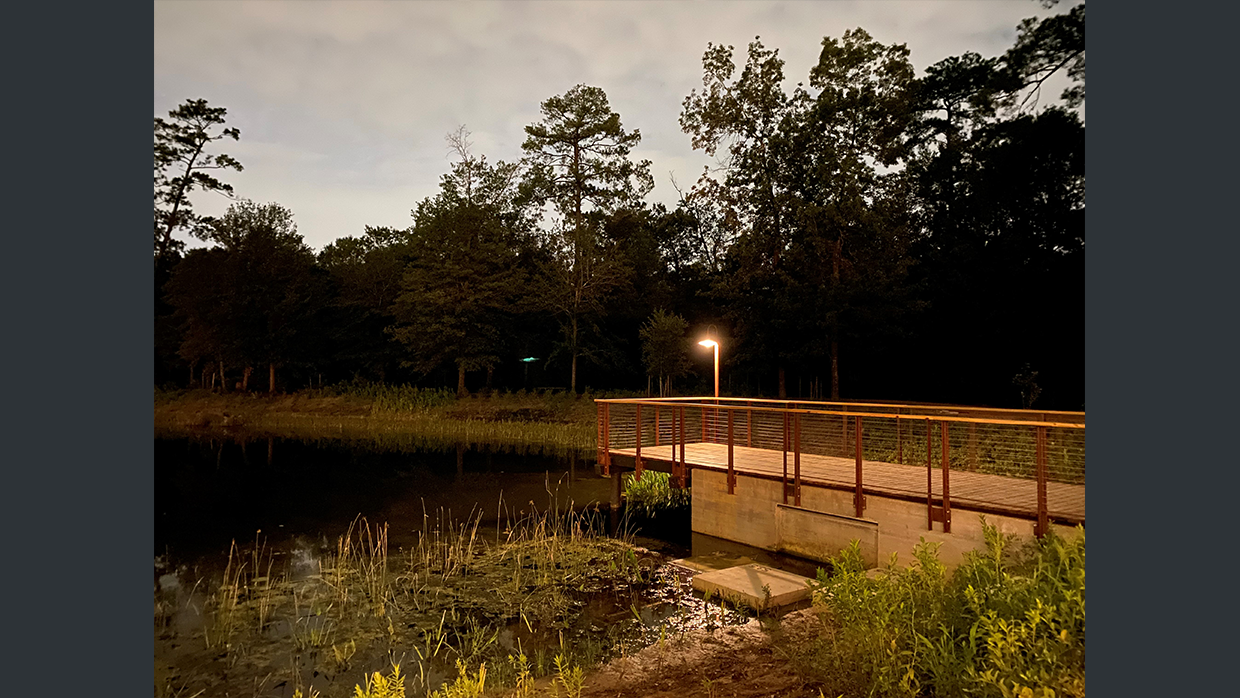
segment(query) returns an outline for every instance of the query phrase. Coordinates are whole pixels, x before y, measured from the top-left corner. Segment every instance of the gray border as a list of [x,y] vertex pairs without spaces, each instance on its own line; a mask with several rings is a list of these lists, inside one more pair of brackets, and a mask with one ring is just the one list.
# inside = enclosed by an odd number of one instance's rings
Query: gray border
[[1234,396],[1223,378],[1236,362],[1234,282],[1237,247],[1233,197],[1236,117],[1230,100],[1234,79],[1234,10],[1230,5],[1096,2],[1089,23],[1092,132],[1087,141],[1088,205],[1086,392],[1091,414],[1089,489],[1094,589],[1088,676],[1091,693],[1101,688],[1104,695],[1225,695],[1222,671],[1232,663],[1228,607],[1234,607],[1234,579],[1218,565],[1229,561],[1231,547],[1212,537],[1234,527],[1233,502],[1223,497],[1236,491],[1236,459],[1233,441]]
[[133,189],[149,176],[145,156],[149,64],[150,5],[75,3],[56,5],[19,4],[6,19],[10,91],[4,118],[14,160],[6,168],[17,191],[9,193],[3,252],[7,322],[4,344],[8,357],[4,499],[11,562],[9,590],[19,592],[8,610],[18,623],[10,634],[21,639],[9,653],[7,694],[30,694],[46,689],[49,676],[68,693],[143,695],[148,687],[145,580],[152,536],[153,460],[150,379],[153,333],[151,319],[153,271],[145,252],[146,199]]

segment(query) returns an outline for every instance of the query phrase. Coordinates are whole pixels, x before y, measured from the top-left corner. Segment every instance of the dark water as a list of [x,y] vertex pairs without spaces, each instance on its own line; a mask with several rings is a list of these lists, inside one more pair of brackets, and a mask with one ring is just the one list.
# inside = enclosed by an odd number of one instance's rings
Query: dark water
[[274,547],[285,547],[299,540],[333,542],[358,515],[373,523],[388,523],[391,546],[408,546],[423,527],[424,516],[435,517],[442,511],[461,521],[477,510],[485,528],[529,509],[609,507],[610,480],[597,474],[593,460],[577,454],[550,454],[460,446],[440,449],[386,450],[361,444],[273,439],[222,441],[217,439],[179,438],[155,440],[155,555],[182,561],[225,553],[234,539],[240,544],[260,537]]

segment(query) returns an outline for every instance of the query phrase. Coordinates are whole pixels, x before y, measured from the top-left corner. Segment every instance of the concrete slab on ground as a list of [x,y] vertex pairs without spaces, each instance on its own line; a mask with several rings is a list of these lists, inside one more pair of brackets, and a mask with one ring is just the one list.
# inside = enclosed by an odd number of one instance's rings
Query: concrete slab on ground
[[748,564],[702,573],[695,576],[692,583],[693,589],[748,606],[756,610],[764,610],[791,605],[809,598],[808,578],[757,564]]
[[687,568],[695,574],[714,571],[743,565],[754,564],[754,560],[746,556],[719,552],[693,556],[687,558],[672,560],[673,564]]

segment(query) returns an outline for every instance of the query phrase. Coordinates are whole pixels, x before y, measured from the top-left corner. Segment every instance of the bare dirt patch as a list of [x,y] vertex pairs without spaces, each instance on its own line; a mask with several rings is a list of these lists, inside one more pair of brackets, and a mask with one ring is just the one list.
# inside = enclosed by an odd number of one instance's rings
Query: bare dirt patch
[[710,698],[746,698],[762,696],[817,697],[820,692],[795,670],[789,649],[821,632],[822,622],[811,608],[788,613],[777,621],[770,619],[754,620],[744,625],[723,627],[709,631],[697,630],[652,645],[630,656],[613,660],[588,676],[582,696],[594,698],[644,697],[653,698],[685,698],[692,695]]

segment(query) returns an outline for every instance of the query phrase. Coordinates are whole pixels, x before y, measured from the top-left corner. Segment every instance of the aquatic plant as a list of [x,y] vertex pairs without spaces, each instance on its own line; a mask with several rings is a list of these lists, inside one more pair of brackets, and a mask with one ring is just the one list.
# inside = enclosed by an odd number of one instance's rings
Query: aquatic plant
[[689,488],[675,488],[671,486],[671,479],[669,474],[657,471],[644,471],[640,482],[633,473],[625,473],[624,478],[624,494],[628,512],[632,516],[643,518],[655,518],[661,514],[667,515],[674,512],[687,510],[691,503],[691,493]]

